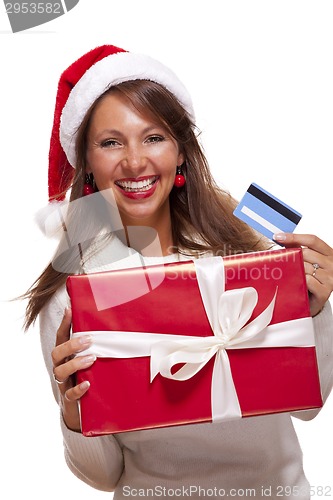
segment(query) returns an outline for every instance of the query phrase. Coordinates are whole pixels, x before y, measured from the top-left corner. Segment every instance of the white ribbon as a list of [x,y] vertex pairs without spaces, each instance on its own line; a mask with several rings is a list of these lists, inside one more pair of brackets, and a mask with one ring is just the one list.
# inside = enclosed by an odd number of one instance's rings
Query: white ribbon
[[[212,418],[214,422],[242,416],[230,366],[227,350],[231,349],[271,347],[303,347],[315,345],[312,318],[303,318],[268,326],[271,320],[275,304],[276,292],[270,303],[260,315],[247,324],[258,301],[257,291],[251,287],[225,291],[224,268],[222,257],[211,257],[194,261],[197,279],[204,306],[213,332],[212,336],[204,337],[143,332],[103,331],[76,332],[74,336],[93,335],[93,342],[90,348],[77,355],[94,354],[98,357],[128,358],[150,356],[151,360],[151,383],[158,373],[167,378],[180,381],[189,379],[201,370],[214,355],[215,357],[211,389]],[[179,363],[185,365],[172,374],[172,368]]]

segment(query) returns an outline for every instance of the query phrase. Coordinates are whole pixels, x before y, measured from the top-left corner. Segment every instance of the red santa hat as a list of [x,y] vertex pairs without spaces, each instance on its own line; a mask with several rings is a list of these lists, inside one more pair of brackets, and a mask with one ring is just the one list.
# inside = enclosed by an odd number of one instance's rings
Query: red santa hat
[[76,156],[75,147],[77,132],[87,112],[96,99],[110,87],[125,81],[136,80],[150,80],[162,85],[173,93],[189,114],[194,120],[194,115],[191,98],[184,86],[173,71],[154,59],[145,55],[131,53],[112,45],[104,45],[91,50],[76,61],[63,72],[59,80],[49,154],[49,171],[48,175],[49,193],[49,200],[62,201],[65,197],[65,193],[70,187],[76,165]]

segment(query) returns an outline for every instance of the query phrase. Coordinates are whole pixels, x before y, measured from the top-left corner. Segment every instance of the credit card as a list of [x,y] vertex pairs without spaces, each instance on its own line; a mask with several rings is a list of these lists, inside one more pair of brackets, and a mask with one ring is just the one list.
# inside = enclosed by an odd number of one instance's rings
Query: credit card
[[298,212],[256,184],[252,183],[234,211],[234,215],[249,225],[254,229],[269,238],[273,240],[273,234],[281,232],[293,232],[303,216]]

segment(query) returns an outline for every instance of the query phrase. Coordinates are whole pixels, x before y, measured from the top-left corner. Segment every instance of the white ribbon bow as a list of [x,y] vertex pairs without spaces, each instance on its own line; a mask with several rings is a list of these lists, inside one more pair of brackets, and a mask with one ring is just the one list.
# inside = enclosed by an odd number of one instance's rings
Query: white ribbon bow
[[[225,291],[224,285],[225,281],[221,276],[223,262],[221,258],[206,258],[195,262],[199,286],[207,315],[214,335],[207,337],[194,337],[186,339],[185,343],[180,344],[178,340],[162,342],[153,345],[151,352],[151,380],[159,373],[166,378],[180,381],[189,379],[201,370],[215,354],[215,360],[212,379],[211,394],[213,420],[218,421],[241,416],[241,411],[231,371],[228,355],[226,349],[237,346],[247,347],[247,342],[250,341],[270,323],[274,308],[276,293],[266,309],[250,323],[246,325],[249,320],[258,301],[257,291],[252,287]],[[179,363],[186,364],[175,373],[171,372],[172,368]]]

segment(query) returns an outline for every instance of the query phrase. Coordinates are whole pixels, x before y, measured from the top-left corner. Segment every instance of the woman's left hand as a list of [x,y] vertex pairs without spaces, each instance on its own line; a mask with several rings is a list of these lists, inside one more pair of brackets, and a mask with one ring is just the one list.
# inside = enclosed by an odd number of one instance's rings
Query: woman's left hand
[[307,285],[310,295],[310,310],[312,317],[320,312],[329,298],[333,289],[333,248],[315,235],[303,234],[279,233],[274,236],[274,240],[286,247],[302,247]]

